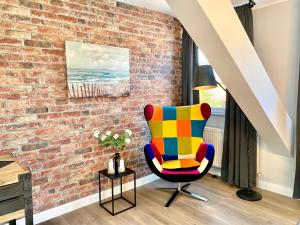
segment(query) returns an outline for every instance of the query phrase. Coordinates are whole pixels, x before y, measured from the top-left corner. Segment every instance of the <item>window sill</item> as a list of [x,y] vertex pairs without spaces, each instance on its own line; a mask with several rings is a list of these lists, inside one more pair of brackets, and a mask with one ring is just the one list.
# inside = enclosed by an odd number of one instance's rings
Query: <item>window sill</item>
[[220,116],[225,116],[225,108],[212,108],[211,113],[211,115]]

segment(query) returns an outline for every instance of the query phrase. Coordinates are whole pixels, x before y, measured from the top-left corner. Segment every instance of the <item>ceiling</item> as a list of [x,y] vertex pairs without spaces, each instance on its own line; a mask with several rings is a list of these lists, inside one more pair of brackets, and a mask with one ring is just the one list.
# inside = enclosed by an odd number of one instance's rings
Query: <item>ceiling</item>
[[[133,5],[147,8],[153,10],[161,12],[174,16],[174,14],[168,5],[165,0],[122,0],[118,0],[116,1],[127,3]],[[284,0],[253,0],[257,3],[256,8],[265,6],[271,4],[278,3],[276,2],[286,1]],[[234,6],[241,5],[248,2],[247,0],[231,0],[231,1]],[[219,0],[214,0],[217,1]]]

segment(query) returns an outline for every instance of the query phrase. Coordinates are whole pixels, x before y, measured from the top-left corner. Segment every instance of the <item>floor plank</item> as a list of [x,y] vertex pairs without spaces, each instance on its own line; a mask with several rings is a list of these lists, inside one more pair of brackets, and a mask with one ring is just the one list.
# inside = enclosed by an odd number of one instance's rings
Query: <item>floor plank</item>
[[[91,205],[77,210],[67,214],[40,224],[41,225],[99,225],[103,224],[108,225],[191,225],[288,225],[295,225],[300,218],[300,201],[295,200],[278,194],[263,190],[259,190],[263,196],[263,200],[256,202],[249,202],[241,200],[235,196],[237,188],[228,185],[217,178],[213,178],[208,174],[202,179],[192,183],[189,190],[200,194],[208,198],[209,202],[201,202],[187,197],[180,194],[169,208],[165,208],[164,205],[170,197],[170,193],[154,189],[157,187],[169,187],[170,183],[160,180],[151,183],[137,189],[137,207],[113,217],[96,204]],[[127,192],[128,198],[131,193]]]

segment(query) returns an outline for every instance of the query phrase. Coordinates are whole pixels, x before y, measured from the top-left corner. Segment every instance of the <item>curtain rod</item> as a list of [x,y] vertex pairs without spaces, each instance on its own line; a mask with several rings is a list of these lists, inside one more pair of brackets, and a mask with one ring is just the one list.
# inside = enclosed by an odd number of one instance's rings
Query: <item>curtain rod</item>
[[256,4],[253,0],[249,0],[249,3],[248,4],[249,8],[253,8]]

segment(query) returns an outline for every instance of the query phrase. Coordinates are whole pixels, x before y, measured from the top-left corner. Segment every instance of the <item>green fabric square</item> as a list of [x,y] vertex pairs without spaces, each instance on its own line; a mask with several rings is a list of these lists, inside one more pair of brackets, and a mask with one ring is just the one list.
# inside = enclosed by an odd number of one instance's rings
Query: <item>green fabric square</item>
[[191,150],[191,138],[189,137],[187,138],[178,138],[178,154],[181,155],[187,155],[192,153]]
[[158,137],[162,138],[163,136],[163,122],[161,121],[149,121],[148,124],[150,128],[152,137]]
[[176,112],[177,110],[177,120],[190,120],[191,118],[191,107],[189,106],[184,106],[182,107],[177,107]]

